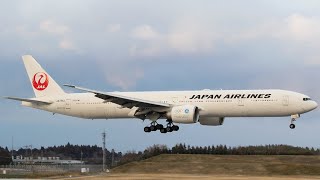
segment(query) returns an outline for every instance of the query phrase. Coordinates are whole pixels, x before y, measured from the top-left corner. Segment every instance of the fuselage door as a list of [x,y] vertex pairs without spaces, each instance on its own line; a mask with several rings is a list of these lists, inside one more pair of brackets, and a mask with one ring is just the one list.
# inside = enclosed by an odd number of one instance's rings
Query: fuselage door
[[239,106],[235,109],[238,109],[243,117],[247,115],[247,110],[245,106],[245,99],[241,98],[239,98],[237,99],[238,105]]
[[66,99],[65,106],[66,111],[70,110],[71,108],[71,99]]
[[240,98],[238,98],[238,106],[244,106],[244,99]]
[[60,99],[56,101],[56,108],[58,112],[62,112],[65,111],[65,107],[66,103],[64,99]]
[[289,104],[289,96],[288,95],[284,95],[283,97],[283,101],[282,102],[283,106],[288,106]]
[[179,102],[179,98],[177,97],[172,97],[172,103],[174,104],[178,104]]

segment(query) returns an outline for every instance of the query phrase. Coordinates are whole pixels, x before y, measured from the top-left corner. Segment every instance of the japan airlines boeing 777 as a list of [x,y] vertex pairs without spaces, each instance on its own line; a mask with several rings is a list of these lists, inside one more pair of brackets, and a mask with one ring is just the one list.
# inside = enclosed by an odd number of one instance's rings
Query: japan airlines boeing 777
[[[147,119],[151,120],[151,125],[144,128],[145,133],[158,130],[162,133],[176,131],[180,128],[172,123],[179,123],[190,124],[198,122],[203,125],[216,126],[222,125],[226,117],[270,117],[291,116],[291,121],[290,128],[294,130],[295,126],[294,121],[302,114],[317,108],[317,103],[307,96],[296,92],[281,90],[211,90],[189,91],[163,91],[141,92],[103,92],[79,87],[72,85],[64,85],[66,86],[84,91],[86,93],[65,93],[49,74],[41,67],[33,57],[25,54],[22,58],[33,89],[36,97],[34,98],[5,97],[9,99],[21,101],[23,106],[25,106],[65,115],[89,119],[137,118],[143,120]],[[166,119],[167,123],[165,127],[156,121],[160,119]]]

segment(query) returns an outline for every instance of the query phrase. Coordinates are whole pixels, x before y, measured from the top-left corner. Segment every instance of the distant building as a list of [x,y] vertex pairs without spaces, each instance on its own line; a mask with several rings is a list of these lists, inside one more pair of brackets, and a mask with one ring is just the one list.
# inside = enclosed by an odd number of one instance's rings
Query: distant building
[[12,160],[14,164],[84,164],[84,162],[83,161],[75,160],[65,160],[59,158],[61,157],[39,157],[35,159],[36,158],[30,157],[16,156],[14,157],[13,155]]

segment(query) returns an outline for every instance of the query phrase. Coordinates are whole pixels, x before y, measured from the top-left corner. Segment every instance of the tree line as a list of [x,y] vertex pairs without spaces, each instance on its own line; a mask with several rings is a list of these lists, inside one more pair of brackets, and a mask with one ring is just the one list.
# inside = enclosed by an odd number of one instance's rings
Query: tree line
[[[242,146],[232,147],[224,145],[200,146],[193,146],[180,143],[170,148],[165,145],[154,145],[147,148],[143,151],[129,151],[125,153],[115,151],[107,149],[106,154],[107,164],[108,166],[124,164],[129,162],[141,160],[162,154],[200,154],[223,155],[320,155],[320,149],[304,147],[298,147],[287,145],[270,145],[248,146]],[[82,160],[86,163],[91,164],[102,164],[102,147],[95,145],[92,146],[88,145],[74,145],[67,143],[66,145],[35,148],[22,148],[13,151],[13,155],[16,156],[35,157],[33,158],[42,157],[60,157],[60,159],[65,159]],[[11,164],[11,153],[6,146],[5,148],[0,147],[0,164]]]
[[320,149],[311,148],[305,147],[298,147],[287,145],[265,145],[251,146],[247,146],[227,147],[226,145],[198,146],[192,146],[180,143],[170,148],[164,145],[155,145],[148,148],[144,151],[144,154],[149,154],[152,156],[155,154],[202,154],[225,155],[320,155]]
[[225,145],[200,146],[193,146],[180,143],[170,148],[165,145],[154,145],[147,148],[142,152],[133,152],[135,151],[128,152],[122,156],[120,163],[124,164],[131,161],[136,161],[145,159],[162,154],[200,154],[223,155],[320,155],[320,149],[311,148],[307,147],[298,147],[287,145],[269,145],[249,146],[245,146],[229,147]]

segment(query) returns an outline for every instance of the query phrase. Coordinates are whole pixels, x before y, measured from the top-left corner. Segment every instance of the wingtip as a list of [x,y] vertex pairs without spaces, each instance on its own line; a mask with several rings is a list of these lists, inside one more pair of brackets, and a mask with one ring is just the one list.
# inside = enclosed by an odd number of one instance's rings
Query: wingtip
[[32,59],[32,55],[28,54],[24,54],[26,55],[22,55],[23,60],[24,59],[26,58],[30,58],[31,57]]

